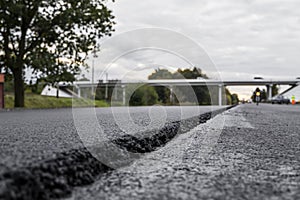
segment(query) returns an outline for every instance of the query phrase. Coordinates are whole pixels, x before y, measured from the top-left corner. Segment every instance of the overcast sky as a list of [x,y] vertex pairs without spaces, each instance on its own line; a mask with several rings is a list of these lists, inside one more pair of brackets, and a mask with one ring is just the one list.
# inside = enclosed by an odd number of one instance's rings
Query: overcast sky
[[[190,0],[186,1],[180,0],[153,0],[149,1],[133,0],[119,0],[114,3],[110,3],[109,6],[116,18],[115,32],[112,34],[115,36],[137,29],[144,28],[160,28],[165,29],[179,33],[195,41],[207,54],[215,65],[220,75],[224,79],[251,79],[255,76],[261,76],[268,79],[285,78],[295,78],[300,76],[300,0]],[[189,67],[189,63],[176,58],[170,63],[162,61],[171,58],[170,54],[162,54],[164,59],[156,60],[160,55],[158,51],[149,50],[145,51],[132,53],[114,62],[110,67],[108,71],[111,78],[119,78],[125,74],[127,78],[135,79],[138,77],[141,79],[146,79],[150,72],[157,67],[170,66],[174,68],[181,67]],[[250,92],[250,88],[237,89],[232,88],[243,96]],[[113,48],[121,50],[123,44],[115,43]],[[135,39],[134,36],[128,36],[127,42],[133,43]],[[98,66],[100,61],[96,59],[94,64]],[[99,67],[95,70],[101,71],[104,67]],[[204,70],[205,66],[198,66]],[[162,37],[161,41],[167,40]],[[140,72],[135,74],[136,70]]]

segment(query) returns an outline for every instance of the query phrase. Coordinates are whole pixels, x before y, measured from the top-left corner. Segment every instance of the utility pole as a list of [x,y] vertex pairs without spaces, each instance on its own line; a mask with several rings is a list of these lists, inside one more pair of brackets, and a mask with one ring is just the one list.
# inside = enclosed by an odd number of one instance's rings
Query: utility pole
[[97,53],[97,47],[95,46],[92,53],[93,53],[92,68],[92,88],[91,86],[92,94],[92,98],[96,97],[95,96],[94,85],[94,66],[95,68],[94,64],[95,58],[97,58],[98,57],[96,53]]
[[109,73],[105,72],[106,76],[106,81],[105,94],[105,99],[108,100],[108,74]]

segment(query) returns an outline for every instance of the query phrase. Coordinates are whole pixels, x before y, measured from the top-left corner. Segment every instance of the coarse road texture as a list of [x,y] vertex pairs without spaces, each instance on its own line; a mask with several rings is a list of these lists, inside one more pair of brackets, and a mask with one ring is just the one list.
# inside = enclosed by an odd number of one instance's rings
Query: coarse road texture
[[[137,153],[151,152],[163,146],[178,134],[185,133],[199,124],[205,122],[219,113],[224,111],[225,107],[163,107],[156,106],[152,107],[116,108],[93,109],[91,108],[85,109],[74,109],[73,112],[69,109],[47,110],[24,110],[9,112],[0,112],[1,121],[0,156],[0,199],[44,199],[65,197],[71,194],[73,187],[85,185],[92,183],[97,177],[114,169],[104,163],[96,159],[86,148],[77,132],[79,129],[86,130],[94,130],[89,122],[91,114],[95,112],[96,120],[110,141],[118,145],[120,149]],[[109,149],[100,148],[102,154],[110,155]],[[83,124],[81,121],[74,123],[75,118],[83,120]],[[99,148],[98,142],[94,147]],[[92,134],[91,141],[96,134]],[[117,163],[119,159],[115,159]]]
[[[55,153],[66,152],[73,149],[78,149],[84,146],[78,134],[75,126],[71,109],[42,109],[40,110],[27,110],[0,112],[0,173],[6,169],[16,168],[29,165],[37,161],[56,157]],[[149,114],[154,107],[122,107],[114,109],[113,113],[110,108],[96,108],[95,111],[100,125],[103,129],[106,135],[113,135],[118,134],[122,131],[117,123],[115,118],[125,121],[122,125],[129,125],[128,121],[131,120],[138,125],[139,130],[132,130],[137,127],[122,127],[133,131],[137,131],[143,129],[152,129],[148,126],[151,120]],[[211,111],[219,109],[219,107],[209,106],[201,107],[164,107],[166,118],[166,122],[170,122],[192,117]],[[89,109],[73,109],[80,112],[84,117],[89,115]],[[132,119],[128,119],[128,112]],[[89,129],[89,124],[84,125]],[[184,110],[185,115],[181,116]]]
[[300,199],[300,119],[300,106],[282,105],[257,105],[252,104],[238,106],[221,114],[204,124],[201,124],[187,133],[179,135],[163,147],[146,155],[129,166],[106,173],[91,185],[77,188],[70,199],[201,199],[269,199],[273,200],[286,199]]

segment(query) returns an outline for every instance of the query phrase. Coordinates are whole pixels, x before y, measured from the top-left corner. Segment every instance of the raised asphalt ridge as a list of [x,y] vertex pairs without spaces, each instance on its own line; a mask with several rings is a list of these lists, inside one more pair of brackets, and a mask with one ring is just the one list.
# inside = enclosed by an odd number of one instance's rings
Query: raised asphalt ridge
[[[71,195],[73,187],[87,185],[92,183],[102,174],[112,170],[114,170],[99,161],[85,148],[80,148],[61,153],[53,159],[45,160],[41,162],[33,164],[28,167],[10,170],[0,174],[0,199],[41,199],[62,198]],[[186,119],[179,121],[170,122],[160,130],[152,130],[145,133],[132,136],[133,135],[123,135],[112,141],[122,149],[135,153],[146,153],[151,152],[164,145],[171,140],[178,134],[185,133],[187,132],[199,124],[204,123],[218,114],[231,107],[202,114],[199,116]]]

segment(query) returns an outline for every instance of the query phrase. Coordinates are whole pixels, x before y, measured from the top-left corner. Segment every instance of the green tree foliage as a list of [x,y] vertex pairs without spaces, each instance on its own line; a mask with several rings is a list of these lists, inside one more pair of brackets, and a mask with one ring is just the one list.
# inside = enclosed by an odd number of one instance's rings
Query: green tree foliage
[[144,85],[134,91],[130,98],[129,103],[130,106],[136,106],[149,105],[153,105],[157,103],[158,101],[158,96],[154,88],[150,86]]
[[226,87],[225,90],[225,95],[226,99],[225,97],[226,101],[225,103],[228,105],[231,105],[232,103],[232,96],[230,92]]
[[[192,68],[194,69],[185,68],[187,69],[181,69],[179,68],[176,72],[172,73],[166,69],[158,69],[147,78],[150,79],[195,79],[199,78],[208,79],[207,75],[203,73],[201,69],[196,67]],[[181,96],[179,97],[181,101],[192,102],[202,104],[210,104],[211,101],[209,93],[208,88],[204,86],[194,86],[192,87],[193,91],[189,90],[184,86],[173,88],[177,91],[175,92]],[[168,88],[164,87],[155,87],[155,89],[158,95],[159,99],[159,101],[165,104],[170,102],[170,91]]]
[[231,95],[232,103],[233,104],[238,104],[239,103],[239,99],[238,95],[234,93],[234,94]]
[[195,67],[192,70],[188,68],[184,69],[183,70],[179,68],[173,75],[173,79],[195,79],[199,78],[208,79],[207,75],[201,72],[203,71],[199,68]]
[[268,97],[267,93],[265,89],[264,88],[261,92],[260,98],[262,98],[260,99],[265,101],[269,98]]
[[173,79],[173,74],[169,71],[167,69],[163,69],[157,68],[159,69],[155,69],[155,71],[150,75],[148,77],[149,80],[162,79]]
[[[150,75],[148,77],[149,80],[162,79],[173,79],[173,74],[169,71],[167,69],[163,69],[157,68],[159,69],[155,69],[155,71]],[[170,95],[170,90],[167,88],[163,86],[158,86],[154,88],[156,89],[155,90],[158,95],[158,101],[164,104],[168,104],[170,101],[169,97]]]
[[158,101],[164,104],[166,104],[170,103],[170,91],[167,87],[161,86],[157,86],[154,88],[158,96]]
[[273,86],[272,84],[272,96],[278,95],[279,91],[279,89],[278,85],[274,84]]
[[100,38],[106,35],[110,35],[113,30],[113,16],[110,10],[104,4],[105,0],[5,0],[1,0],[0,5],[0,69],[13,74],[14,79],[15,101],[15,107],[24,107],[24,75],[25,69],[31,69],[36,78],[44,78],[53,83],[59,80],[65,80],[70,81],[74,80],[74,75],[80,72],[80,67],[86,58],[87,53],[95,46],[97,38]]

